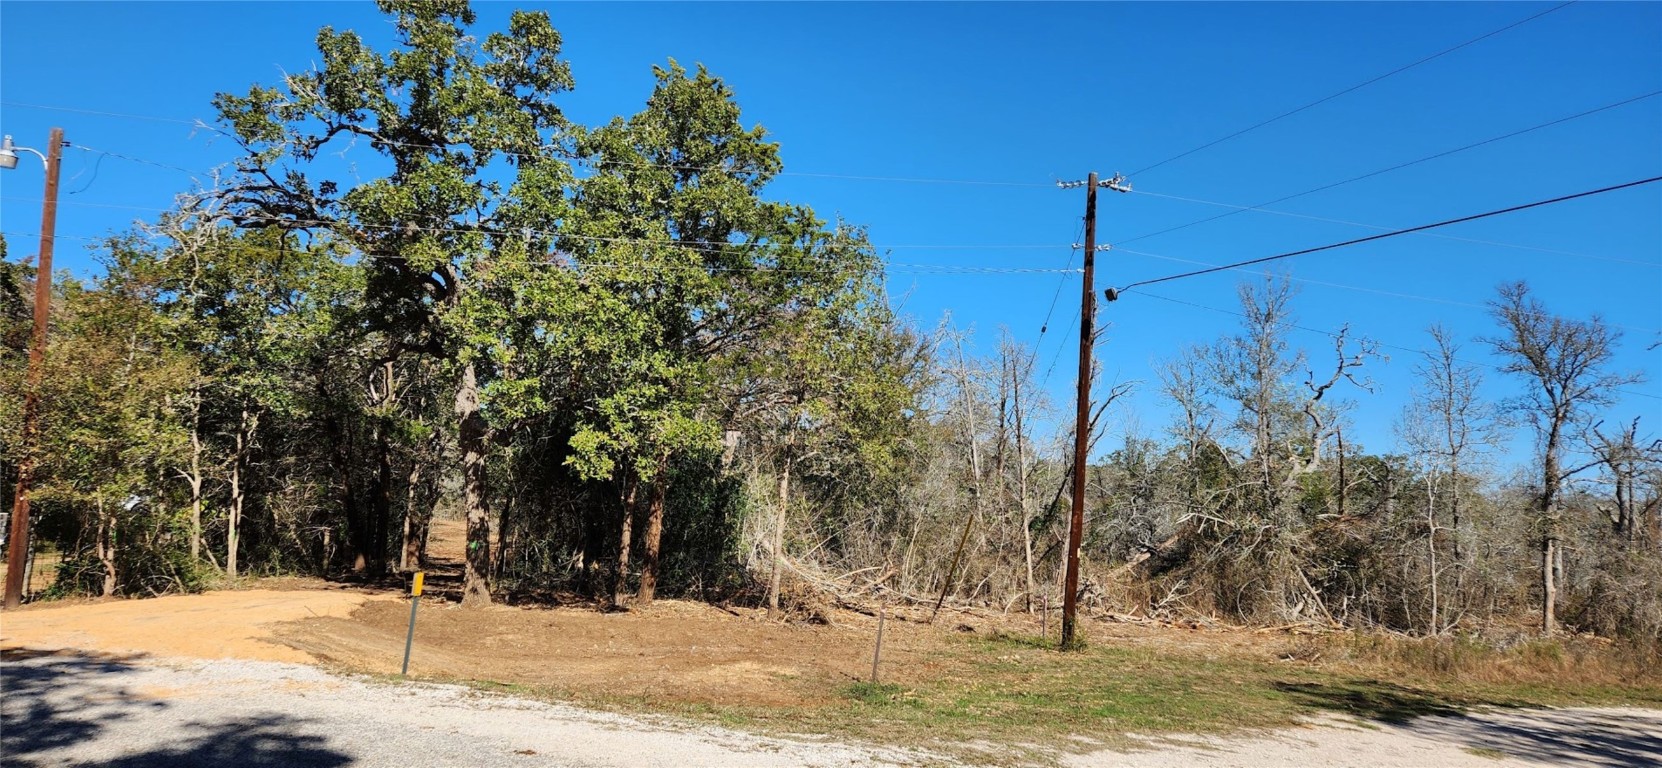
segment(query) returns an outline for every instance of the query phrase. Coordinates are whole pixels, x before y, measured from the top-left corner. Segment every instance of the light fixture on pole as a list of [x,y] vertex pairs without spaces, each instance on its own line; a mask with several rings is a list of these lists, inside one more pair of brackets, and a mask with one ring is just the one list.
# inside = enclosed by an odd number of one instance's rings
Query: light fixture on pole
[[[6,134],[0,146],[0,169],[15,169],[18,163],[18,156],[15,150],[20,149],[14,145],[12,136]],[[28,148],[20,148],[39,155],[38,151]]]
[[8,609],[17,607],[22,599],[24,575],[30,549],[29,497],[38,443],[38,398],[43,372],[51,291],[52,259],[62,148],[65,144],[62,128],[52,128],[46,153],[15,145],[10,134],[0,140],[0,169],[16,169],[20,151],[31,152],[41,159],[45,167],[45,188],[35,286],[33,328],[30,343],[26,385],[24,391],[22,447],[8,541],[3,607]]

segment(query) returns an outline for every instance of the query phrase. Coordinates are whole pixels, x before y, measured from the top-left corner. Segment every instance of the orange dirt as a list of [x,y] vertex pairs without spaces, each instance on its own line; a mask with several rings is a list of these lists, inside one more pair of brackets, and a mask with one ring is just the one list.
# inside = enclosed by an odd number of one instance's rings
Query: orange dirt
[[47,649],[73,648],[110,653],[139,653],[209,659],[236,658],[310,663],[314,658],[294,648],[271,641],[274,624],[306,617],[344,617],[373,598],[367,594],[334,590],[277,591],[256,589],[161,597],[153,599],[99,601],[7,612],[0,620],[0,649],[34,648]]
[[[452,601],[460,594],[461,523],[437,520],[432,535],[428,594],[418,615],[410,673],[423,677],[526,685],[587,699],[647,698],[660,703],[804,706],[839,701],[839,688],[869,677],[877,619],[851,611],[832,611],[834,626],[769,621],[762,610],[666,600],[623,613],[602,613],[590,607],[528,608],[504,606],[465,610]],[[152,655],[331,663],[366,673],[398,672],[409,618],[409,600],[393,591],[373,592],[295,578],[261,580],[258,588],[148,599],[38,604],[0,617],[0,648],[70,648],[113,653],[140,652]],[[890,613],[884,640],[883,680],[903,684],[970,674],[976,660],[955,638],[998,631],[1037,635],[1039,622],[1025,615],[970,614],[946,609],[934,624],[924,624],[927,608],[907,606]],[[1091,622],[1088,633],[1094,640],[1263,654],[1267,638],[1236,631],[1198,633],[1134,625]]]
[[[532,685],[557,691],[619,696],[646,696],[660,702],[795,705],[832,700],[841,686],[869,676],[875,619],[848,613],[833,627],[768,622],[761,611],[738,609],[739,616],[699,603],[663,600],[629,613],[601,613],[590,608],[514,608],[464,609],[454,605],[425,603],[419,612],[410,672],[414,675]],[[409,615],[408,601],[379,601],[366,605],[348,618],[305,619],[278,628],[278,639],[321,659],[368,672],[397,672],[400,663]],[[941,664],[919,651],[937,642],[941,630],[889,621],[886,628],[884,662],[890,676],[927,675]]]

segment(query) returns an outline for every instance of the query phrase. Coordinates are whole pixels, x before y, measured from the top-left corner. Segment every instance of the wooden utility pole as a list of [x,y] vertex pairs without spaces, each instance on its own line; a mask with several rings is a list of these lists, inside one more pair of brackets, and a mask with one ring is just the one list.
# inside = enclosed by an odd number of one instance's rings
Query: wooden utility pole
[[[33,325],[24,395],[22,448],[10,525],[3,607],[10,610],[21,603],[24,586],[24,575],[30,550],[30,490],[38,441],[38,401],[43,372],[51,294],[52,261],[63,133],[62,128],[51,128],[47,152],[43,157],[46,168],[45,188],[35,286]],[[12,149],[9,135],[6,141],[8,151]]]
[[[1090,438],[1091,387],[1095,322],[1094,259],[1096,251],[1096,203],[1098,186],[1104,186],[1119,192],[1130,192],[1130,187],[1118,173],[1108,182],[1099,182],[1097,173],[1091,172],[1083,186],[1087,188],[1083,252],[1081,321],[1070,523],[1065,576],[1060,649],[1073,650],[1081,646],[1076,634],[1076,618],[1079,572],[1079,549],[1082,540],[1087,472],[1087,455]],[[1063,189],[1081,186],[1076,182],[1059,184]]]

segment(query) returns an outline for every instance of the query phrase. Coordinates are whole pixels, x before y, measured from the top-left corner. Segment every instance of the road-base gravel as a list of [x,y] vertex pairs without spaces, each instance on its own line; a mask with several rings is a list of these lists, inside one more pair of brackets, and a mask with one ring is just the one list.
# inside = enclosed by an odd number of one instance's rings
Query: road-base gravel
[[62,652],[24,651],[9,652],[3,668],[4,697],[0,701],[0,762],[7,766],[116,766],[120,768],[195,766],[259,766],[416,768],[422,766],[734,766],[821,766],[908,765],[926,761],[923,756],[894,750],[765,737],[674,721],[594,712],[443,685],[385,682],[345,677],[297,664],[240,660],[147,662]]

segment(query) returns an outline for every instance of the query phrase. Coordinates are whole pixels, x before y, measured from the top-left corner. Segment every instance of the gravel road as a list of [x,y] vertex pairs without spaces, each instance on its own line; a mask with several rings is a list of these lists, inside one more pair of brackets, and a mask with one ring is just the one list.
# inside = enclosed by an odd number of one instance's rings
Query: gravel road
[[0,700],[0,764],[7,766],[109,766],[131,768],[208,766],[326,768],[341,766],[416,768],[423,766],[734,766],[847,766],[917,764],[921,757],[897,751],[764,737],[661,719],[613,715],[471,691],[457,686],[387,683],[339,676],[311,667],[281,662],[151,660],[89,655],[74,651],[18,651],[9,651],[0,672],[4,695]]
[[[869,766],[935,764],[946,762],[928,754],[803,739],[771,738],[662,718],[615,715],[435,684],[386,682],[345,676],[294,663],[230,659],[194,660],[60,650],[12,649],[0,669],[0,766],[111,766],[129,768],[210,766],[328,768],[335,766],[418,768],[425,766],[723,766]],[[1618,708],[1493,712],[1464,717],[1423,717],[1408,724],[1360,724],[1339,719],[1251,738],[1162,737],[1133,752],[1098,751],[1061,758],[1071,768],[1264,768],[1293,765],[1309,768],[1418,768],[1422,766],[1498,768],[1662,766],[1662,711]]]

